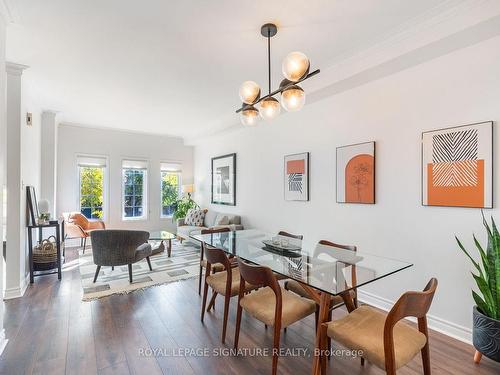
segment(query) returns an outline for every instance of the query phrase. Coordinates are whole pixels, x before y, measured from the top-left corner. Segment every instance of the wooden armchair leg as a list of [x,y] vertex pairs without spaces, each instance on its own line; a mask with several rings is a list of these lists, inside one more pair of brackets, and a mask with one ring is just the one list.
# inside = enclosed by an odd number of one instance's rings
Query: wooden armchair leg
[[206,311],[209,312],[211,308],[215,309],[215,301],[218,294],[218,293],[212,290],[212,296],[207,308]]
[[200,264],[199,275],[199,286],[198,291],[199,295],[201,295],[201,291],[202,279],[202,272],[203,268]]
[[475,364],[479,364],[481,360],[482,356],[482,352],[481,354],[480,352],[476,350],[474,356],[474,362]]
[[224,304],[223,324],[222,338],[222,342],[224,345],[225,341],[226,333],[228,316],[230,300],[231,296],[230,293],[226,293]]
[[204,318],[206,304],[208,291],[208,285],[205,281],[204,287],[202,304],[201,313],[201,322],[203,322]]

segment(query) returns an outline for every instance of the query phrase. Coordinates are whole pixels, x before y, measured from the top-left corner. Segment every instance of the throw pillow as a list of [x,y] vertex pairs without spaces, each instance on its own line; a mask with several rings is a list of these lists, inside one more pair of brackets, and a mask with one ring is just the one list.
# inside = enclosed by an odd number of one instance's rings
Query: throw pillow
[[215,226],[222,225],[229,225],[229,217],[226,215],[218,215],[216,218],[215,222]]
[[189,209],[187,212],[185,220],[185,224],[187,225],[196,226],[203,226],[204,222],[205,213],[203,210],[199,209]]

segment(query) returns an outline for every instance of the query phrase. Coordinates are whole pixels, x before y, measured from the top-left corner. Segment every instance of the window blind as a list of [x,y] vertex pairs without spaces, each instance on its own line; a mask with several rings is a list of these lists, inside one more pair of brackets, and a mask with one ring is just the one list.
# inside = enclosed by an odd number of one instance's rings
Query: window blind
[[102,168],[106,167],[107,163],[106,157],[81,156],[77,156],[77,163],[79,167],[91,167]]
[[181,172],[182,170],[182,166],[180,163],[162,162],[161,165],[161,171],[170,172]]
[[123,160],[122,163],[122,168],[127,169],[133,169],[146,170],[148,167],[148,161],[142,160]]

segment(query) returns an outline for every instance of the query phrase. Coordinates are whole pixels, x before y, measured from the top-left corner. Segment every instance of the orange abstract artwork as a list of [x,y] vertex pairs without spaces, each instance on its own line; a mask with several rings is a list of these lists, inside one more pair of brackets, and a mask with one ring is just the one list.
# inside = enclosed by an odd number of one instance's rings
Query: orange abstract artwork
[[350,159],[345,168],[345,203],[374,203],[374,158],[372,155],[364,154],[359,154]]
[[[446,163],[438,163],[434,164],[430,163],[427,166],[427,174],[429,177],[427,180],[427,201],[429,205],[444,206],[475,207],[484,207],[484,160],[465,160]],[[440,176],[444,180],[447,176],[449,180],[452,178],[457,183],[441,183]]]

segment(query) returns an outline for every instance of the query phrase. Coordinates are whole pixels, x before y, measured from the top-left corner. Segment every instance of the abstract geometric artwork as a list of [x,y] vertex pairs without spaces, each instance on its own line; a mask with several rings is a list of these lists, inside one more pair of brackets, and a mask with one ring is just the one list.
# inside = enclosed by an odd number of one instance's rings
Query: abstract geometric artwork
[[309,152],[290,155],[285,156],[284,163],[284,167],[285,171],[284,176],[284,182],[285,200],[292,201],[305,201],[309,200]]
[[422,205],[441,206],[487,208],[492,208],[493,203],[492,172],[492,153],[493,147],[492,143],[493,121],[426,132],[422,133]]
[[337,149],[337,161],[336,165],[337,169],[336,173],[337,175],[337,203],[356,203],[375,204],[375,141],[357,144],[339,147]]
[[211,189],[212,193],[211,202],[215,204],[236,205],[236,154],[235,153],[212,158],[212,187]]

